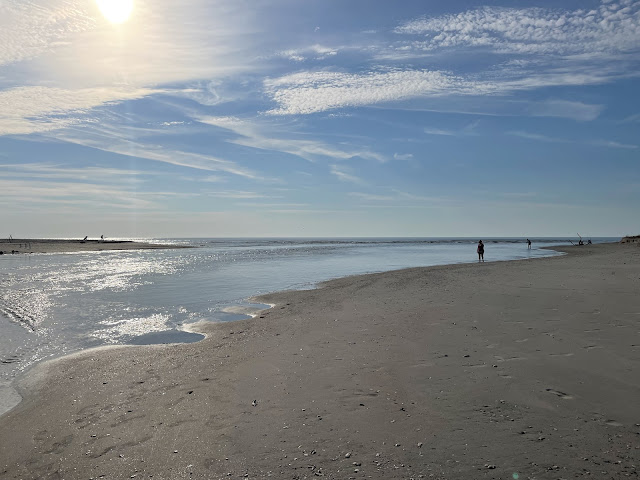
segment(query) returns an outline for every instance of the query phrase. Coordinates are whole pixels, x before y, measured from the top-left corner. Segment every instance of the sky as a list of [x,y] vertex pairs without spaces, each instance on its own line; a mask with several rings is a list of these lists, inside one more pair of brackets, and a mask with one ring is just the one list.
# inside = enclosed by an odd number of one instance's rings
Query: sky
[[0,0],[0,237],[100,237],[392,237],[615,236],[640,233],[640,0],[465,0],[429,1],[397,0]]

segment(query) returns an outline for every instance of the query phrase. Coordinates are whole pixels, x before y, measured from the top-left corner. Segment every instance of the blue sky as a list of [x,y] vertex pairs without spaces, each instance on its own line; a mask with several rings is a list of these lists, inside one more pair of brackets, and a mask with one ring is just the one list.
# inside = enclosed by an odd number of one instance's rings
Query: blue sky
[[[95,0],[3,0],[0,9],[0,237],[50,237],[333,236],[576,236],[617,236],[640,233],[640,93],[640,0],[471,1],[293,0],[133,0],[130,16],[120,24],[110,21]],[[128,0],[110,0],[117,13],[126,13]]]

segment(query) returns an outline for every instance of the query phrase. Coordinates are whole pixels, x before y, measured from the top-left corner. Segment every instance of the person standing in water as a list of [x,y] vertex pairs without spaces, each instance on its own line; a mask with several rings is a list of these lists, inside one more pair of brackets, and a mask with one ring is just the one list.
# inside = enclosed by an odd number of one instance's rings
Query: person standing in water
[[479,260],[477,261],[481,262],[480,261],[484,262],[484,245],[481,239],[478,243],[477,250]]
[[531,242],[528,238],[526,241],[527,241],[528,249],[531,249]]

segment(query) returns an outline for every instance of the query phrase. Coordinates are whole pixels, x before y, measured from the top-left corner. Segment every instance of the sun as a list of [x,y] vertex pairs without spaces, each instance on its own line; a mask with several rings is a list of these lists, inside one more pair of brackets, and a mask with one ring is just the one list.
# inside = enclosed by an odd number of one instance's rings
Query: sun
[[110,22],[116,24],[121,24],[128,20],[133,9],[133,0],[95,0],[103,16]]

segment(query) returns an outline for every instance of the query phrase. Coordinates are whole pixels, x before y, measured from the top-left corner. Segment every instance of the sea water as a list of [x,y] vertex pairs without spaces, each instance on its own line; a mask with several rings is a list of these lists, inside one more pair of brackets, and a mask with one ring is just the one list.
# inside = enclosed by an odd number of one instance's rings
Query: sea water
[[[0,257],[0,398],[15,377],[40,361],[94,346],[131,343],[136,344],[197,341],[202,337],[185,331],[188,324],[200,321],[231,321],[246,317],[249,311],[267,307],[248,303],[248,298],[263,293],[291,289],[313,288],[319,282],[349,275],[386,271],[410,267],[471,262],[477,262],[476,239],[433,238],[329,239],[287,239],[134,239],[141,241],[188,246],[194,248],[89,252],[58,254],[4,255]],[[569,242],[561,239],[533,239],[533,248],[528,250],[524,239],[485,239],[485,260],[489,262],[557,255],[554,251],[539,248],[544,246],[565,245]],[[594,243],[619,240],[612,238],[597,238]]]

